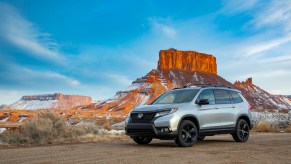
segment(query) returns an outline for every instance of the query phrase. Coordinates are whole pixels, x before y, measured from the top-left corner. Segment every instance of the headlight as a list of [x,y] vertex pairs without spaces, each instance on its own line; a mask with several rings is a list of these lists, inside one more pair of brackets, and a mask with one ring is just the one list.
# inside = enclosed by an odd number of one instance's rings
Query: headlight
[[163,111],[156,113],[155,117],[158,117],[170,114],[175,112],[179,109],[177,108],[173,108],[171,109],[163,110]]

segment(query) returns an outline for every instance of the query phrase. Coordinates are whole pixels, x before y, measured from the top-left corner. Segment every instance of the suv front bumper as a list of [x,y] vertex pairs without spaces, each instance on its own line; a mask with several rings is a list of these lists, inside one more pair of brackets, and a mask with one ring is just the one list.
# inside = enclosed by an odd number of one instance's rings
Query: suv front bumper
[[168,127],[154,127],[156,126],[152,123],[128,123],[125,128],[125,131],[126,135],[133,137],[142,136],[147,137],[151,137],[161,139],[165,138],[166,139],[173,138],[173,139],[177,137],[177,132],[174,131],[174,132]]

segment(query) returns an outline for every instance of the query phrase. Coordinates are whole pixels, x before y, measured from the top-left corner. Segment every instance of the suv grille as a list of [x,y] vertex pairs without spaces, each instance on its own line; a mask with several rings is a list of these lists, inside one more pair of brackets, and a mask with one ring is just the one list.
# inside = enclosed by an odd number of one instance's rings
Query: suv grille
[[[131,113],[131,122],[134,123],[147,123],[151,122],[151,121],[154,117],[156,113]],[[142,114],[142,117],[138,116],[141,114]]]

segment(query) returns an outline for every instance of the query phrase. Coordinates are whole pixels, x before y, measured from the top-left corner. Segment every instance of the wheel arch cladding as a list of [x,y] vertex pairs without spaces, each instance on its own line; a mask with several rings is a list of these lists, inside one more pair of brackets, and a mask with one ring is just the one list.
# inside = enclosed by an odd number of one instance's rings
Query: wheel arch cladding
[[195,124],[198,131],[199,132],[200,131],[200,127],[198,119],[193,115],[186,115],[183,117],[182,118],[179,123],[179,127],[178,125],[179,128],[181,123],[183,120],[188,120],[194,123]]
[[242,115],[238,118],[237,123],[238,121],[238,120],[242,119],[246,121],[248,124],[250,128],[251,125],[250,120],[246,115]]

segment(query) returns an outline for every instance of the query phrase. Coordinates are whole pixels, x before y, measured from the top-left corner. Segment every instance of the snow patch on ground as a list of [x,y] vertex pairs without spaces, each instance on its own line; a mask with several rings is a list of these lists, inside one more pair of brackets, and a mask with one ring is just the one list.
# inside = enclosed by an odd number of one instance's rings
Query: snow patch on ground
[[125,121],[121,121],[123,122],[116,123],[111,126],[115,127],[124,127],[125,125]]
[[120,93],[116,94],[112,97],[104,101],[107,103],[109,103],[117,101],[117,100],[122,98],[128,94],[126,93]]
[[6,122],[9,118],[9,116],[5,118],[1,120],[0,121],[1,122]]
[[194,76],[195,80],[198,81],[197,73],[195,71]]
[[102,129],[98,129],[98,133],[103,134],[123,134],[126,132],[123,130],[110,130]]
[[164,77],[162,73],[160,73],[160,79],[159,79],[162,85],[167,89],[168,89],[167,82]]
[[91,125],[95,125],[95,123],[93,122],[86,122],[82,121],[78,123],[73,126],[84,126]]
[[132,84],[124,90],[122,91],[129,91],[134,90],[142,86],[142,83],[134,83]]
[[24,121],[27,117],[26,116],[24,117],[19,117],[21,118],[17,121],[20,123]]
[[2,133],[6,131],[8,129],[4,128],[0,128],[0,133]]
[[146,104],[150,97],[150,95],[143,95],[141,96],[142,102],[139,104],[143,105]]
[[20,100],[16,102],[9,106],[12,108],[21,110],[25,109],[26,110],[31,110],[46,109],[51,108],[53,107],[56,102],[57,104],[57,100],[47,100],[43,101],[39,100]]

